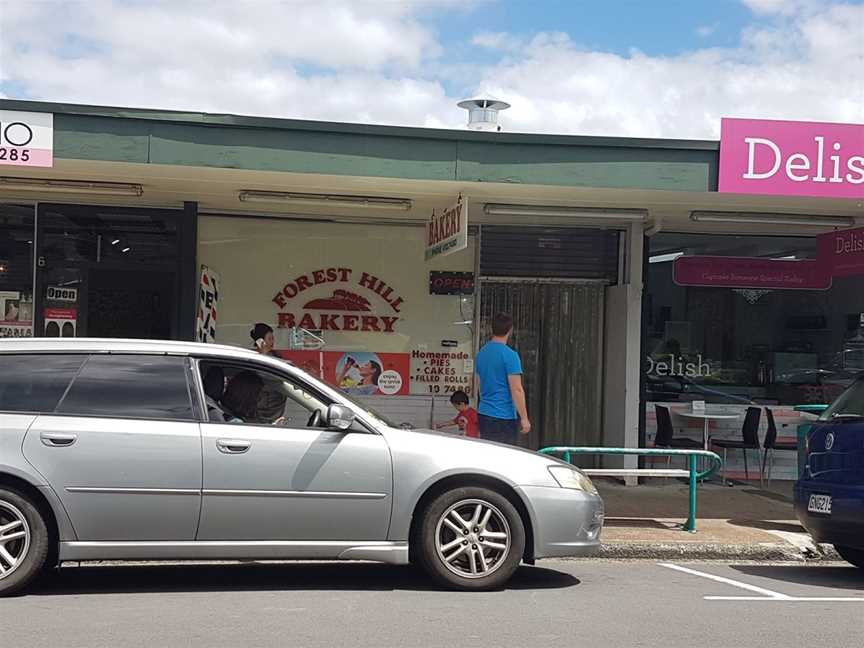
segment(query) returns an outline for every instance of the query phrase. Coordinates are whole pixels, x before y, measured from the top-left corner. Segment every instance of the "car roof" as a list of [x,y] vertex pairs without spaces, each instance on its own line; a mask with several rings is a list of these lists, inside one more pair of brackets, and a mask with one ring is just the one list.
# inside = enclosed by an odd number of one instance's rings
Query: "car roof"
[[264,357],[252,350],[231,346],[167,340],[146,340],[103,338],[0,338],[0,353],[57,353],[61,352],[72,353],[97,353],[101,352],[128,353],[145,353],[191,355],[203,355],[235,358],[240,359],[260,359]]

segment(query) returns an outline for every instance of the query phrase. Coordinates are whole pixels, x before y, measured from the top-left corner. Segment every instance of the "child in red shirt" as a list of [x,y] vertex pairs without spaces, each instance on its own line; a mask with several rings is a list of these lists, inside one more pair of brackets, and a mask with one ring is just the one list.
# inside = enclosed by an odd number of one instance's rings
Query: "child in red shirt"
[[478,415],[476,410],[470,406],[468,395],[464,391],[458,390],[453,393],[450,398],[450,402],[457,411],[456,417],[451,421],[436,425],[434,429],[440,429],[453,426],[457,426],[461,434],[468,437],[479,438]]

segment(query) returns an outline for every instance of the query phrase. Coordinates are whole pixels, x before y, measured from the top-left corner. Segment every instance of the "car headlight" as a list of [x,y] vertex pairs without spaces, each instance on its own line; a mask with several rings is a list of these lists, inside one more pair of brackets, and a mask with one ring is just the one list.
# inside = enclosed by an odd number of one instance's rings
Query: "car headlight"
[[584,491],[593,494],[597,494],[597,490],[590,478],[576,469],[565,466],[550,466],[548,470],[560,487],[565,488]]

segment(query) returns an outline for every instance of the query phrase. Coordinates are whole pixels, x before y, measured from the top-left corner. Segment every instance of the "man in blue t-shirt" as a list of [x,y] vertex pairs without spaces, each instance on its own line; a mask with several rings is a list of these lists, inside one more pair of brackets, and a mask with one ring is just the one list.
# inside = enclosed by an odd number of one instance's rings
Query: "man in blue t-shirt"
[[479,352],[476,358],[477,387],[480,398],[478,413],[478,425],[481,438],[515,445],[518,441],[519,432],[526,435],[530,432],[531,424],[528,417],[522,380],[522,368],[518,353],[506,344],[513,330],[513,318],[505,313],[499,313],[492,320],[492,338]]

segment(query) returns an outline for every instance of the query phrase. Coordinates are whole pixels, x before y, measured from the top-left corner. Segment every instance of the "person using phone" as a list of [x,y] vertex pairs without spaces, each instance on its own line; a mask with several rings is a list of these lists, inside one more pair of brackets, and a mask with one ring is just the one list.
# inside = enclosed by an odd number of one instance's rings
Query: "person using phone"
[[[258,414],[262,419],[272,420],[279,416],[284,408],[286,395],[275,389],[270,385],[266,385],[260,391],[257,409]],[[268,325],[260,322],[255,324],[250,333],[256,351],[261,354],[282,360],[281,356],[274,350],[275,341],[273,328]]]
[[256,351],[261,354],[279,358],[280,357],[274,350],[275,340],[273,328],[264,323],[259,322],[255,324],[250,333]]

